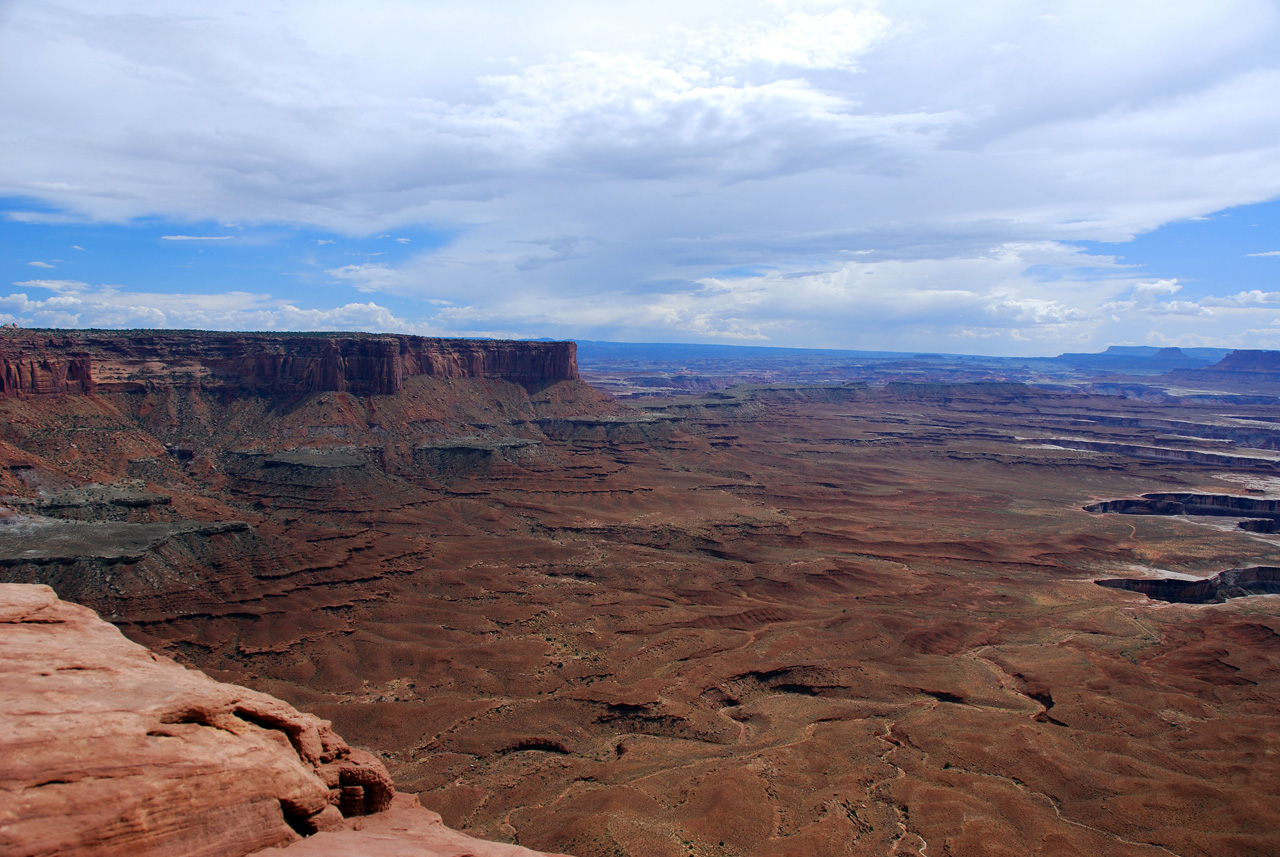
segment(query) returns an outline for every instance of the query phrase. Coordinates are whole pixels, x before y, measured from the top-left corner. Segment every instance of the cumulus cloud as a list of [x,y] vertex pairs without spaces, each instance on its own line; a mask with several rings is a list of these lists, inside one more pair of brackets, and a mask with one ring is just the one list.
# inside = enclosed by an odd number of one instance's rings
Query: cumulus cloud
[[[411,323],[374,302],[355,303],[323,308],[302,308],[267,295],[235,291],[217,294],[135,292],[113,285],[96,285],[74,280],[30,280],[13,284],[26,290],[0,297],[0,323],[13,323],[25,327],[107,328],[163,328],[302,331],[309,330],[354,330],[432,334],[428,325]],[[48,297],[33,297],[27,292],[36,290],[50,292]]]

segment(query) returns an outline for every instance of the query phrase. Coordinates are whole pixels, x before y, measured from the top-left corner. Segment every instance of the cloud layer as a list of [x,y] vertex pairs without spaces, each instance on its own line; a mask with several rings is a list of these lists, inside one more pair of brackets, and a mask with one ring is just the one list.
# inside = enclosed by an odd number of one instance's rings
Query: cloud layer
[[[12,3],[0,11],[0,109],[6,117],[0,194],[41,203],[10,212],[11,222],[172,220],[171,241],[216,246],[226,231],[190,224],[297,225],[350,237],[413,226],[449,232],[454,240],[393,265],[369,257],[331,268],[314,324],[384,326],[438,332],[733,341],[836,347],[896,347],[1026,353],[1118,341],[1273,344],[1272,302],[1222,284],[1165,284],[1063,242],[1121,241],[1169,222],[1280,197],[1280,14],[1270,0],[1100,2],[1095,0],[721,2],[585,3],[438,2],[149,4],[103,1]],[[201,326],[311,324],[287,309],[307,303],[282,282],[261,286],[274,297],[185,309],[127,287],[86,286],[4,305],[13,318],[130,319],[129,325],[207,319]],[[400,318],[367,300],[378,293],[404,307]]]
[[[70,280],[31,280],[14,284],[26,290],[0,298],[0,323],[21,323],[25,326],[63,328],[133,328],[271,330],[370,330],[421,333],[427,332],[374,303],[353,303],[325,310],[303,309],[269,296],[235,291],[214,295],[187,293],[140,293],[113,286],[97,286]],[[31,298],[27,292],[39,290],[51,296]]]

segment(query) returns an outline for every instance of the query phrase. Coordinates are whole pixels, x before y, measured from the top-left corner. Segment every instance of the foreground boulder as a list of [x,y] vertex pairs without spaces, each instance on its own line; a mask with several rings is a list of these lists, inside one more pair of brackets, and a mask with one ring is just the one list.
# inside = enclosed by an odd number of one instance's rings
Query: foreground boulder
[[9,855],[190,855],[194,857],[230,857],[276,848],[302,849],[301,854],[532,856],[537,853],[515,846],[477,841],[446,828],[411,795],[397,795],[383,765],[372,755],[349,747],[326,722],[265,694],[219,682],[132,643],[88,608],[62,601],[45,585],[0,584],[0,852]]

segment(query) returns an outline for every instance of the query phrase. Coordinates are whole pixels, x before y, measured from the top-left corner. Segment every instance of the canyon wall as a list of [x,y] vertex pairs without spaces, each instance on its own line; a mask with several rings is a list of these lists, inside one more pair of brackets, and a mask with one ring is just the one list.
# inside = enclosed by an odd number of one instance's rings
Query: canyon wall
[[527,342],[427,338],[407,335],[346,333],[332,334],[209,333],[196,331],[48,331],[11,329],[0,332],[0,397],[58,394],[88,394],[98,389],[120,391],[190,383],[252,393],[302,394],[331,391],[365,395],[398,393],[407,378],[419,375],[452,378],[483,378],[535,384],[577,379],[576,346],[573,342]]
[[1280,595],[1280,568],[1265,566],[1247,568],[1229,569],[1207,578],[1188,580],[1176,578],[1109,578],[1094,581],[1100,586],[1142,593],[1150,598],[1174,603],[1197,604],[1223,603],[1229,599],[1257,595]]

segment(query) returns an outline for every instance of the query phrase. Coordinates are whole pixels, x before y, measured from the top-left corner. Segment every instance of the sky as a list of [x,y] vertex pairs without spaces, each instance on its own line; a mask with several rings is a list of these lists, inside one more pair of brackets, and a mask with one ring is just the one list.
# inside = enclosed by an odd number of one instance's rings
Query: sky
[[1112,344],[1280,348],[1280,0],[645,0],[540,0],[220,1],[0,0],[0,323],[47,327],[398,331],[426,335],[708,343],[1032,356],[1102,349]]

